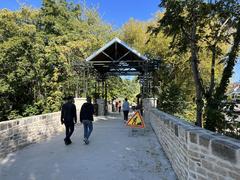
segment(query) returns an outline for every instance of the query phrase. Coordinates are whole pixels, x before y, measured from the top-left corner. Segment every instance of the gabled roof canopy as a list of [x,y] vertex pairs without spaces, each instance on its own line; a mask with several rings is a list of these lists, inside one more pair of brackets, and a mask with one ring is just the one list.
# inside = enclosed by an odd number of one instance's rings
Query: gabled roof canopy
[[149,60],[144,56],[143,56],[135,50],[131,48],[118,38],[115,38],[109,42],[101,48],[86,59],[86,61],[90,62],[98,72],[102,74],[121,75],[136,75],[143,74],[144,70],[144,64]]

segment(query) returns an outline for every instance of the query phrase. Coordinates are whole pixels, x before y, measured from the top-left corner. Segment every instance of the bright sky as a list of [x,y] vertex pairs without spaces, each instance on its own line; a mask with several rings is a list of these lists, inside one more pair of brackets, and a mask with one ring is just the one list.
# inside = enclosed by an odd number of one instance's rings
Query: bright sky
[[[109,23],[110,23],[116,27],[120,27],[132,17],[135,19],[140,20],[150,20],[159,9],[158,5],[160,2],[160,0],[150,0],[152,1],[145,0],[71,0],[76,3],[84,2],[90,7],[97,7],[102,19]],[[21,3],[22,4],[29,5],[35,8],[39,8],[41,5],[41,0],[0,0],[0,9],[5,8],[12,9],[10,10],[15,10],[19,8],[19,4]]]
[[239,59],[237,64],[236,65],[234,69],[234,73],[232,79],[234,82],[240,82],[240,59]]
[[[152,1],[146,0],[73,0],[75,3],[84,2],[89,6],[97,7],[98,10],[103,20],[107,22],[112,24],[115,27],[119,28],[131,18],[144,21],[148,20],[152,18],[156,12],[160,10],[158,6],[160,2],[160,0],[150,0]],[[12,10],[16,10],[19,8],[19,4],[23,4],[28,5],[34,8],[38,8],[41,7],[41,0],[0,0],[0,9],[5,8],[11,9]],[[235,67],[234,72],[235,72],[232,79],[233,82],[240,82],[240,59],[238,63]]]

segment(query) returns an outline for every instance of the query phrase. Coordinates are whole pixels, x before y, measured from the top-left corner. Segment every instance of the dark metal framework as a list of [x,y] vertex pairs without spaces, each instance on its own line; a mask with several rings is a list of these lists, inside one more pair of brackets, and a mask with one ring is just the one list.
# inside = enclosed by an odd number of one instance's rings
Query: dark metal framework
[[91,63],[94,67],[100,74],[113,75],[139,75],[144,73],[145,71],[145,65],[148,60],[147,58],[143,56],[135,50],[131,48],[118,38],[114,38],[114,39],[101,48],[86,59],[87,62]]
[[[133,75],[138,76],[141,84],[141,91],[142,97],[147,97],[152,96],[152,72],[158,68],[159,60],[156,61],[150,60],[147,57],[143,56],[138,52],[130,47],[118,38],[114,38],[113,40],[109,42],[97,51],[87,58],[85,62],[81,63],[85,65],[80,65],[80,67],[85,67],[80,69],[81,73],[86,74],[85,71],[95,74],[96,80],[96,89],[99,93],[100,83],[102,90],[102,97],[107,101],[106,96],[107,98],[107,77],[110,76],[117,76],[115,75],[126,76]],[[77,68],[79,65],[75,64]]]
[[148,59],[147,57],[143,56],[138,52],[130,47],[118,38],[114,38],[114,39],[101,48],[86,59],[86,62],[91,63],[94,68],[98,74],[98,76],[104,80],[109,76],[120,75],[120,76],[129,75],[136,75],[139,77],[143,92],[142,93],[144,97],[151,94],[152,75],[152,71],[158,67],[158,61],[153,61]]

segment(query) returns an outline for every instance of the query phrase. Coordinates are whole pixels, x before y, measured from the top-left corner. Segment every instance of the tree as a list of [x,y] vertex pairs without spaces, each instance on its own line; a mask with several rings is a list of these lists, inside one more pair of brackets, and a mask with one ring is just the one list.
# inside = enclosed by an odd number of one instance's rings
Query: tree
[[[228,28],[232,28],[232,13],[225,8],[231,6],[228,4],[238,4],[237,1],[233,1],[229,0],[228,2],[220,0],[212,3],[212,1],[208,2],[202,0],[186,1],[181,1],[163,0],[159,6],[167,8],[163,18],[159,20],[159,26],[152,29],[152,33],[159,33],[162,29],[166,35],[173,36],[172,47],[179,52],[190,52],[190,57],[191,67],[194,79],[196,96],[196,104],[197,108],[196,117],[196,123],[198,126],[202,126],[202,119],[204,103],[204,98],[208,101],[209,97],[211,97],[215,88],[215,60],[221,56],[222,49],[218,47],[221,43],[228,43],[231,38]],[[211,77],[209,86],[205,85],[202,78],[200,64],[201,62],[200,53],[204,46],[210,51],[212,52],[211,69]]]
[[169,48],[172,37],[166,37],[161,31],[155,36],[152,35],[147,31],[149,26],[155,26],[158,19],[163,17],[163,13],[157,13],[154,18],[154,19],[148,22],[142,22],[131,19],[123,26],[122,33],[122,39],[136,49],[141,52],[149,58],[153,60],[160,61],[160,68],[153,75],[153,90],[155,97],[159,98],[158,108],[169,113],[177,115],[189,119],[194,119],[188,115],[191,114],[193,104],[192,101],[193,97],[192,82],[190,68],[188,65],[188,61],[189,56],[185,54],[181,55],[177,55]]
[[223,100],[225,100],[226,99],[225,94],[227,90],[227,88],[229,84],[230,79],[233,73],[233,69],[236,62],[236,60],[238,56],[240,41],[240,21],[239,14],[237,17],[236,30],[234,33],[233,40],[233,44],[228,54],[227,53],[226,65],[224,69],[220,84],[217,87],[213,97],[209,102],[208,100],[208,105],[206,109],[207,113],[207,115],[206,128],[210,130],[214,131],[218,130],[219,132],[223,132],[225,121],[225,113],[223,108],[224,106]]
[[[44,0],[41,9],[35,10],[24,7],[18,11],[0,10],[0,48],[0,94],[1,98],[0,103],[0,121],[18,117],[38,114],[60,110],[63,96],[75,93],[79,74],[73,71],[74,62],[82,61],[95,50],[101,47],[103,43],[107,42],[115,36],[115,32],[112,30],[111,26],[103,22],[99,17],[97,12],[93,9],[86,8],[81,5],[72,3],[68,3],[64,0]],[[84,88],[81,84],[79,88]]]
[[0,15],[1,26],[0,57],[0,64],[1,84],[3,84],[3,88],[1,88],[1,94],[5,97],[1,103],[1,109],[2,119],[8,119],[8,117],[21,116],[27,108],[26,104],[32,104],[35,93],[34,85],[35,85],[37,74],[35,67],[35,63],[36,63],[34,59],[37,52],[38,51],[35,45],[37,40],[36,35],[36,28],[32,23],[35,13],[32,13],[26,9],[23,9],[19,12],[11,12],[7,10],[1,10]]

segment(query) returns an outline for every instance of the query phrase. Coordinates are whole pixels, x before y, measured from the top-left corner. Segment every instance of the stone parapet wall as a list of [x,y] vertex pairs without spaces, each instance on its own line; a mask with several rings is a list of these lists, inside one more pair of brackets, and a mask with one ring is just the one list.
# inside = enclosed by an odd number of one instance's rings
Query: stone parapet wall
[[50,138],[50,137],[59,133],[63,132],[65,127],[60,123],[60,112],[55,112],[57,113],[53,113],[35,116],[28,117],[9,121],[4,122],[0,122],[0,158],[4,157],[9,153],[16,151],[18,149],[30,144],[38,142],[44,139]]
[[233,179],[240,180],[240,141],[235,139],[231,138],[200,128],[180,119],[160,111],[154,108],[144,112],[147,114],[153,128],[162,146],[170,161],[175,172],[180,180],[193,179],[219,180],[226,179]]

